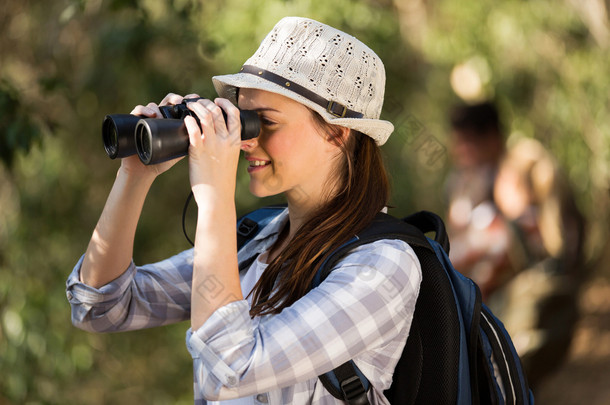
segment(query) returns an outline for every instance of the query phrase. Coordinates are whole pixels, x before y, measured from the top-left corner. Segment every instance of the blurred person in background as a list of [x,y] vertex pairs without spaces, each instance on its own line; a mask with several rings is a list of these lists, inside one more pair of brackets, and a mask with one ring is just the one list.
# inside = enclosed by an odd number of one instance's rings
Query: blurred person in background
[[451,258],[457,270],[474,280],[480,287],[484,301],[505,324],[521,357],[531,386],[535,388],[542,378],[557,368],[568,353],[578,315],[577,302],[579,286],[586,276],[582,259],[583,219],[575,204],[571,189],[553,157],[540,143],[532,139],[520,139],[507,147],[504,132],[498,111],[492,102],[454,107],[450,114],[450,147],[453,166],[447,179],[447,195],[448,201],[447,224],[452,244]]

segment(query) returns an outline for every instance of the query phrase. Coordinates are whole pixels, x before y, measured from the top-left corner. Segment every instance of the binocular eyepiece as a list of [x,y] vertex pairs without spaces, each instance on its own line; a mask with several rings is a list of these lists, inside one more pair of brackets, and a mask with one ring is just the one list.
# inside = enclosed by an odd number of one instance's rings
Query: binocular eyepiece
[[[199,125],[197,115],[187,108],[187,103],[198,99],[185,99],[181,104],[159,107],[164,118],[144,118],[130,114],[113,114],[105,116],[102,126],[102,136],[106,152],[111,159],[126,157],[137,153],[141,161],[146,165],[156,164],[188,154],[189,141],[188,134],[184,121],[187,116],[193,116]],[[241,134],[241,139],[245,140],[257,137],[260,131],[260,120],[256,111],[246,110],[240,110]],[[223,109],[223,115],[226,122],[227,116]]]

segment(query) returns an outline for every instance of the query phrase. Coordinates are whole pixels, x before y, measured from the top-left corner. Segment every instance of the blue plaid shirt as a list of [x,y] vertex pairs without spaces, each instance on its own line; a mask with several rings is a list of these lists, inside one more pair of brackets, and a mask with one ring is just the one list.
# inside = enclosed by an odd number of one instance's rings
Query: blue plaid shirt
[[[393,370],[400,356],[409,331],[421,280],[421,269],[415,253],[404,241],[383,240],[358,247],[338,263],[324,282],[279,314],[249,318],[250,301],[245,299],[231,302],[220,308],[196,331],[188,330],[186,336],[187,347],[193,359],[195,404],[233,403],[230,399],[241,397],[238,404],[342,404],[325,390],[316,377],[352,359],[370,381],[373,388],[368,393],[371,404],[388,404],[382,392],[391,385]],[[190,309],[193,253],[191,249],[158,263],[137,267],[132,263],[123,275],[97,290],[80,282],[79,275],[82,257],[67,280],[67,296],[72,308],[72,322],[81,329],[97,332],[133,330],[163,325],[190,319]],[[240,263],[252,256],[267,251],[288,219],[286,210],[267,226],[237,254]],[[197,288],[201,294],[223,294],[223,287],[211,281]],[[243,282],[249,271],[256,271],[257,262],[239,274]]]

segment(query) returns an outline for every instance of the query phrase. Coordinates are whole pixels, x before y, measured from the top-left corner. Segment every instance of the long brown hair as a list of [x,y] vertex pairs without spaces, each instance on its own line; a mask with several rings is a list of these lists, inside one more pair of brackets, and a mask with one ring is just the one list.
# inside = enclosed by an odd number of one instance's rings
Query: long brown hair
[[251,317],[277,313],[289,306],[307,293],[318,268],[334,248],[345,242],[364,229],[387,203],[389,196],[389,181],[380,150],[372,138],[352,129],[346,140],[342,137],[343,129],[325,122],[320,115],[312,111],[314,121],[331,139],[341,145],[342,153],[338,180],[339,186],[335,195],[319,207],[298,230],[288,245],[267,267],[253,289],[253,303],[250,313]]

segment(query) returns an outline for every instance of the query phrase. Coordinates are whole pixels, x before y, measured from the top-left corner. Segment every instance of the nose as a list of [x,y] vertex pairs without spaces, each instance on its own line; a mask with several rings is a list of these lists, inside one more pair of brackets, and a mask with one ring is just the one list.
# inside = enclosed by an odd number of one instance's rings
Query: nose
[[254,138],[252,138],[247,140],[241,141],[241,150],[246,151],[250,151],[254,149],[258,146],[258,137]]

